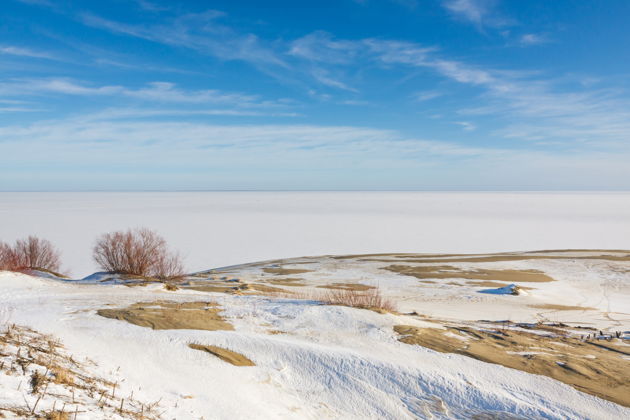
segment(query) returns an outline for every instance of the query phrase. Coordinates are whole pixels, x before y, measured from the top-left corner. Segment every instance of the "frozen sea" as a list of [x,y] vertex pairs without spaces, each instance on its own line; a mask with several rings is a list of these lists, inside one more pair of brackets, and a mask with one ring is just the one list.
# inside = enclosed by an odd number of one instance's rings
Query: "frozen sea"
[[78,278],[98,270],[91,260],[91,248],[96,237],[103,232],[142,226],[156,229],[184,256],[188,270],[192,271],[261,260],[312,255],[393,252],[450,252],[463,253],[578,248],[630,249],[630,192],[576,192],[309,192],[140,192],[0,193],[0,240],[10,241],[33,233],[51,240],[61,249],[65,269]]

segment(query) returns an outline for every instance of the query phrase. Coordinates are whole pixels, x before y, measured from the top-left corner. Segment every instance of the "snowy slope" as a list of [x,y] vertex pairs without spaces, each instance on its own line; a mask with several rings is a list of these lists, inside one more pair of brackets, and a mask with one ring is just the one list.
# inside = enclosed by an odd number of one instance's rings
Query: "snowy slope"
[[[363,419],[468,418],[476,414],[499,415],[502,411],[526,418],[576,418],[605,419],[630,417],[629,409],[577,391],[557,381],[456,355],[438,353],[416,346],[408,346],[397,341],[391,326],[401,323],[423,325],[420,321],[401,315],[381,314],[359,309],[320,305],[314,302],[252,296],[210,294],[184,290],[168,292],[158,286],[130,287],[116,285],[74,284],[10,273],[0,273],[0,321],[22,324],[59,337],[73,354],[95,360],[104,375],[116,371],[126,380],[121,385],[121,393],[134,392],[139,399],[158,400],[165,411],[163,418],[246,419],[256,418],[267,419]],[[235,326],[235,331],[154,330],[96,316],[95,309],[158,299],[181,301],[216,300],[224,309],[224,316]],[[192,342],[217,345],[242,353],[257,364],[253,367],[235,367],[186,346]],[[273,329],[283,334],[270,334]]]

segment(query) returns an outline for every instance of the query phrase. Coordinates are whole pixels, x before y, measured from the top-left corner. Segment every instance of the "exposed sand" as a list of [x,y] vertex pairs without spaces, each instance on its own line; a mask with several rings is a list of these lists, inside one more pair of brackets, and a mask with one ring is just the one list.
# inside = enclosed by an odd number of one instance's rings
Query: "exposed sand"
[[316,288],[323,288],[335,290],[340,290],[361,291],[365,291],[374,289],[377,287],[358,283],[331,283],[333,284],[320,285]]
[[[575,256],[551,255],[500,255],[496,254],[491,256],[466,257],[462,258],[424,258],[424,257],[408,259],[401,259],[400,262],[417,263],[455,263],[498,262],[520,261],[531,260],[581,260],[585,259],[592,260],[617,261],[630,261],[630,254],[618,255]],[[391,262],[391,260],[383,260],[373,259],[365,261],[372,261]]]
[[219,358],[224,361],[236,366],[256,366],[251,360],[239,353],[219,347],[210,345],[202,345],[193,343],[189,343],[189,347],[196,350],[204,351],[213,355]]
[[579,311],[596,310],[595,308],[578,306],[565,305],[553,304],[538,304],[534,305],[528,305],[533,308],[549,310],[554,311]]
[[529,326],[532,331],[502,327],[497,325],[485,326],[481,329],[468,326],[450,324],[443,329],[435,328],[421,328],[405,325],[398,325],[393,328],[400,336],[399,340],[405,343],[420,345],[443,353],[457,353],[483,361],[497,364],[531,373],[550,377],[570,385],[579,390],[630,407],[630,372],[627,361],[622,356],[630,356],[630,348],[621,344],[620,340],[597,340],[583,341],[578,337],[569,335],[564,328],[551,326]]
[[219,314],[220,309],[215,302],[186,302],[182,303],[159,301],[155,302],[140,302],[123,309],[101,309],[97,311],[98,315],[108,318],[122,320],[139,326],[151,328],[157,330],[180,329],[191,329],[212,331],[217,330],[233,330],[233,326],[222,318]]
[[268,274],[281,275],[290,275],[307,273],[312,271],[313,270],[305,269],[297,269],[278,267],[270,267],[266,268],[263,268],[263,271]]
[[513,270],[509,269],[503,270],[482,269],[466,270],[457,267],[446,265],[432,266],[391,265],[382,268],[397,273],[416,277],[420,279],[447,279],[458,278],[472,280],[493,280],[504,281],[508,283],[525,282],[547,282],[554,281],[554,279],[538,270]]
[[303,287],[305,285],[302,278],[278,278],[280,279],[275,279],[266,281],[266,283],[281,286]]

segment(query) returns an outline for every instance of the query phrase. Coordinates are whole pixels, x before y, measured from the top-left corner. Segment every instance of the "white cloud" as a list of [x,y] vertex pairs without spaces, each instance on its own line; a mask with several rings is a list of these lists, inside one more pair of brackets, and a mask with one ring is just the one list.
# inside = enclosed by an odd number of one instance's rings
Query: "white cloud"
[[[104,185],[118,175],[128,188],[139,188],[149,185],[171,185],[175,188],[193,185],[186,181],[171,183],[182,176],[189,176],[201,186],[208,182],[215,182],[218,171],[222,171],[227,182],[235,177],[243,180],[241,187],[253,186],[271,188],[285,186],[286,172],[290,172],[296,186],[322,187],[322,170],[337,187],[353,185],[362,189],[372,184],[361,181],[387,172],[386,188],[423,185],[409,180],[437,179],[440,185],[490,186],[549,186],[549,178],[554,180],[553,186],[559,188],[629,188],[630,168],[627,163],[629,153],[564,150],[555,153],[542,151],[471,147],[458,143],[409,138],[396,131],[346,126],[285,125],[220,125],[196,122],[143,121],[85,116],[0,127],[3,157],[21,168],[45,168],[46,180],[54,179],[58,188],[70,179],[89,179],[88,186],[95,182]],[[21,175],[4,166],[0,169],[1,179],[21,180]],[[137,184],[136,175],[151,180],[152,184]],[[348,176],[348,168],[352,168],[353,176]]]
[[421,102],[427,101],[440,97],[444,95],[444,93],[439,91],[433,90],[429,90],[431,91],[423,91],[417,92],[411,96],[416,100],[416,101]]
[[528,33],[529,34],[525,34],[520,37],[519,43],[524,46],[528,46],[544,44],[549,42],[549,39],[544,35],[540,34]]
[[[303,49],[303,55],[318,61],[318,66],[324,66],[329,58],[334,69],[343,66],[344,48],[353,59],[352,65],[376,62],[399,72],[401,66],[429,69],[451,81],[478,88],[478,107],[461,109],[461,114],[478,117],[491,115],[495,120],[495,124],[504,124],[504,128],[496,130],[494,134],[507,137],[534,140],[545,138],[549,141],[588,142],[606,147],[625,144],[630,136],[630,102],[626,98],[625,91],[620,89],[603,91],[591,90],[588,85],[581,84],[570,91],[566,86],[559,88],[555,80],[542,77],[541,73],[498,70],[473,66],[464,62],[442,58],[440,52],[434,48],[409,42],[377,39],[337,40],[326,34],[318,34],[301,38],[308,39],[308,49]],[[435,94],[430,92],[424,95],[420,94],[416,99],[427,100]]]
[[37,112],[44,111],[41,109],[30,108],[22,107],[0,107],[0,113],[30,112]]
[[242,34],[225,25],[219,23],[218,19],[224,17],[224,13],[212,9],[202,13],[192,13],[180,15],[163,24],[126,24],[110,20],[91,14],[83,14],[80,18],[85,25],[107,30],[111,32],[144,39],[168,45],[192,49],[202,53],[212,55],[222,60],[243,60],[256,65],[262,65],[285,66],[284,61],[271,49],[262,44],[255,34]]
[[186,90],[178,88],[175,84],[168,82],[153,82],[143,87],[133,88],[116,85],[105,85],[97,86],[80,83],[70,79],[20,79],[7,82],[0,82],[0,95],[10,96],[15,95],[32,95],[57,94],[81,96],[121,96],[151,102],[198,104],[227,104],[239,107],[282,107],[283,103],[276,101],[265,101],[254,95],[249,95],[238,93],[232,93],[209,89],[205,90]]
[[476,125],[470,122],[466,121],[458,121],[460,122],[455,122],[455,123],[463,128],[463,130],[468,131],[473,131],[477,128]]
[[26,57],[35,58],[41,58],[50,59],[55,58],[47,53],[32,50],[27,48],[12,46],[0,46],[0,54]]
[[479,28],[486,26],[497,27],[502,27],[511,24],[511,21],[497,14],[494,10],[495,0],[443,0],[443,6],[456,17],[472,23]]
[[312,61],[321,62],[325,62],[329,64],[346,64],[351,63],[354,58],[356,52],[358,52],[358,47],[355,42],[334,40],[329,33],[321,31],[317,31],[297,39],[291,42],[288,54],[292,56]]
[[312,72],[314,79],[324,85],[344,90],[354,92],[358,92],[357,89],[353,88],[342,82],[338,80],[332,78],[328,75],[328,71],[320,68],[315,68]]
[[135,151],[153,149],[160,153],[176,150],[191,158],[192,151],[216,148],[249,151],[254,150],[264,150],[266,156],[289,151],[312,150],[335,151],[353,156],[357,153],[371,153],[393,155],[400,157],[408,155],[466,157],[502,153],[496,150],[471,148],[454,143],[408,138],[395,131],[351,126],[281,125],[220,125],[198,122],[129,120],[117,118],[116,112],[106,112],[59,120],[43,121],[26,125],[16,125],[0,127],[0,137],[5,145],[11,143],[30,149],[29,144],[36,143],[48,150],[60,147],[76,148],[86,155],[94,152],[88,145],[100,145],[112,154],[119,153],[121,147]]

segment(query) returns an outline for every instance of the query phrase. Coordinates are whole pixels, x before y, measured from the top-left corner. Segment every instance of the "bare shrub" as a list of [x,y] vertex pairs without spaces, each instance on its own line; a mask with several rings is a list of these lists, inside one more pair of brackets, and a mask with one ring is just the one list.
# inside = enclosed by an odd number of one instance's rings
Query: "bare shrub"
[[3,242],[0,242],[0,270],[14,271],[18,269],[17,258],[14,249],[9,245]]
[[27,237],[29,238],[17,240],[14,247],[0,241],[0,270],[21,271],[30,269],[48,271],[56,275],[60,268],[60,255],[58,250],[54,247],[50,241],[33,236]]
[[328,304],[335,305],[340,305],[374,310],[391,312],[395,311],[395,306],[392,301],[383,297],[378,288],[366,290],[336,289],[328,291],[321,300]]
[[58,272],[60,268],[60,255],[58,250],[54,247],[50,241],[36,237],[31,235],[26,239],[17,240],[14,248],[14,252],[16,256],[18,269],[36,269],[54,272]]
[[157,278],[163,280],[179,277],[184,274],[183,264],[179,255],[169,249],[164,239],[154,231],[144,228],[133,229],[103,234],[97,240],[93,250],[93,257],[97,264],[105,271],[126,274]]

